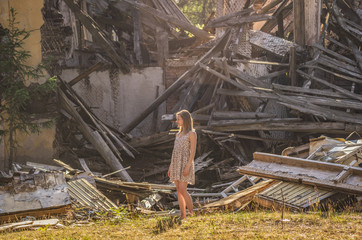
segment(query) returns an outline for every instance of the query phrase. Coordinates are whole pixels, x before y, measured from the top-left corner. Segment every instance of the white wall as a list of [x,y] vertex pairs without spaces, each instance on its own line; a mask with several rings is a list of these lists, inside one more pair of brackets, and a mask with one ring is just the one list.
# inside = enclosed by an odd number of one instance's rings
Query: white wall
[[[90,75],[88,79],[83,79],[72,87],[92,109],[93,112],[103,121],[119,130],[121,130],[138,115],[144,111],[156,98],[157,90],[158,86],[160,96],[164,91],[163,70],[159,67],[151,67],[140,70],[132,70],[131,73],[125,75],[121,72],[111,72],[110,70],[99,72],[95,72]],[[146,135],[156,127],[153,118],[153,113],[148,118],[139,125],[131,134],[135,136]],[[63,80],[68,82],[77,76],[81,71],[74,69],[68,69],[63,71],[61,76]],[[161,116],[166,110],[164,102],[159,108],[157,119],[156,123],[160,123]]]

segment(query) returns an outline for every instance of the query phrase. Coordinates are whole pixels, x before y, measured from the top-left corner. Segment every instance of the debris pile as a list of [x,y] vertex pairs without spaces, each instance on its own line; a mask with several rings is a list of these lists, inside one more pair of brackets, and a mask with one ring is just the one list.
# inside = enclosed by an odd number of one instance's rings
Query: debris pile
[[[86,71],[70,81],[61,80],[58,94],[62,117],[58,127],[63,130],[58,144],[63,146],[60,160],[55,160],[63,172],[52,167],[29,164],[37,173],[24,172],[5,177],[1,189],[5,195],[23,194],[28,196],[40,186],[55,190],[64,187],[67,178],[67,188],[58,199],[62,204],[44,203],[33,208],[15,207],[22,215],[42,208],[71,205],[82,210],[74,213],[74,218],[84,220],[94,211],[112,211],[120,206],[146,214],[175,214],[174,208],[178,205],[174,186],[170,184],[167,175],[174,139],[174,113],[182,109],[189,109],[194,119],[198,137],[195,164],[197,186],[187,189],[202,211],[217,208],[242,210],[254,202],[268,208],[287,207],[302,211],[317,203],[328,201],[355,201],[362,194],[361,141],[358,134],[362,131],[361,103],[362,59],[359,49],[362,33],[361,18],[353,6],[326,0],[322,1],[322,30],[317,41],[308,47],[296,40],[300,38],[301,29],[291,27],[299,21],[298,6],[287,0],[262,1],[266,4],[259,8],[249,5],[260,1],[248,1],[242,10],[209,21],[205,29],[215,28],[218,37],[211,40],[210,34],[193,26],[172,1],[153,0],[149,1],[89,1],[82,7],[71,0],[65,0],[58,4],[46,4],[45,14],[59,21],[59,13],[70,18],[63,18],[64,24],[72,28],[77,35],[86,33],[87,41],[81,41],[69,48],[62,45],[52,49],[57,39],[45,38],[43,44],[48,44],[44,51],[72,51],[73,58],[60,63],[68,66],[81,65],[82,59],[91,64]],[[186,71],[137,117],[121,129],[106,125],[71,87],[101,67],[113,65],[127,74],[131,65],[168,64],[188,57],[194,62]],[[149,136],[133,137],[129,133],[171,96],[178,98],[163,117],[161,131]],[[0,217],[7,220],[17,215],[8,201],[2,201]],[[337,138],[355,132],[359,138],[355,140]],[[258,30],[252,28],[253,23],[266,21]],[[65,13],[70,10],[77,20],[77,24]],[[195,37],[184,35],[185,31],[191,32]],[[48,30],[56,26],[49,23]],[[57,176],[63,176],[61,182]],[[15,228],[9,225],[5,229]],[[327,138],[319,134],[331,136]]]

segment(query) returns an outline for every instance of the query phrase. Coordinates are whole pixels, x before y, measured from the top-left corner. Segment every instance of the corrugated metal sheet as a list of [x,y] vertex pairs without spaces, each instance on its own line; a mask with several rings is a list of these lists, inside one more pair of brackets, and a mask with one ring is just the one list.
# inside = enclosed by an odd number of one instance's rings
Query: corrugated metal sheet
[[335,192],[317,189],[311,186],[299,184],[285,182],[281,182],[274,185],[265,190],[258,195],[267,200],[281,204],[285,203],[285,205],[297,208],[305,208],[315,203],[331,196],[335,194]]
[[85,206],[93,208],[100,210],[108,210],[111,208],[117,208],[117,206],[99,191],[88,182],[87,180],[83,179],[78,179],[78,180],[67,182],[68,187],[68,191],[71,198],[76,200],[77,201],[73,203],[77,206]]

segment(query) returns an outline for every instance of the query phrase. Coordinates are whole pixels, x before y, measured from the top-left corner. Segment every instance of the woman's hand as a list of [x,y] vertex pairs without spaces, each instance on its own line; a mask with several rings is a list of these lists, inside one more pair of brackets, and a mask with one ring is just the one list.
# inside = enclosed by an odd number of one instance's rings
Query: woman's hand
[[185,177],[189,175],[190,169],[189,165],[188,167],[187,165],[183,173],[183,177],[184,175]]

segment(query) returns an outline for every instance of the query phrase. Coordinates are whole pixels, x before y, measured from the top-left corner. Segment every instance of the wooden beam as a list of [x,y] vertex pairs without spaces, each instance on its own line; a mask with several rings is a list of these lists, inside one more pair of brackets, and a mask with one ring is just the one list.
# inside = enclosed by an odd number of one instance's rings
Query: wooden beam
[[323,133],[349,133],[353,131],[362,132],[362,128],[358,128],[362,125],[358,124],[352,124],[348,125],[343,122],[296,122],[298,123],[292,122],[288,122],[280,123],[276,122],[274,123],[256,123],[240,125],[230,126],[213,126],[208,128],[217,131],[229,132],[240,131],[257,131],[261,130],[276,131],[306,132]]
[[79,75],[70,81],[69,82],[68,84],[71,86],[75,85],[77,83],[88,76],[89,75],[93,72],[98,70],[99,69],[103,66],[105,65],[101,62],[99,62],[95,64],[87,70],[83,72]]
[[234,120],[212,120],[210,124],[212,126],[223,126],[235,125],[252,124],[261,123],[284,122],[295,122],[303,120],[299,118],[266,118],[264,119],[248,119],[238,120],[240,119]]
[[238,82],[229,78],[226,76],[220,73],[206,65],[201,63],[198,63],[200,67],[207,71],[216,76],[220,79],[240,89],[245,91],[246,90],[250,90],[250,88],[248,86],[241,84]]
[[[215,19],[211,20],[209,24],[215,24],[226,21],[227,20],[231,19],[235,17],[244,16],[246,16],[253,12],[254,12],[253,8],[247,8],[249,9],[244,9],[240,11],[219,17]],[[205,27],[209,27],[209,25],[208,25]]]
[[227,20],[223,22],[215,23],[210,23],[207,27],[217,28],[220,27],[225,27],[238,26],[242,25],[246,23],[249,23],[263,21],[272,19],[275,17],[268,15],[252,15],[250,16],[240,17],[238,18]]
[[245,112],[227,111],[215,111],[213,114],[213,118],[216,119],[246,119],[251,118],[255,119],[264,118],[271,118],[276,117],[276,114],[272,113],[265,113],[249,112]]

